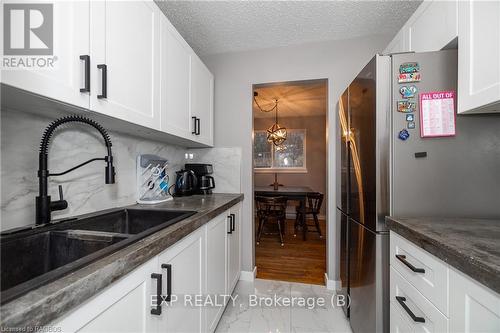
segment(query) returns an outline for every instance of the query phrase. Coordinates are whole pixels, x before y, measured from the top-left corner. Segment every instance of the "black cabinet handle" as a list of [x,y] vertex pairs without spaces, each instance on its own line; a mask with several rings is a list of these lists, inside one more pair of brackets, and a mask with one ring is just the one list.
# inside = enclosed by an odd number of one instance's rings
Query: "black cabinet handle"
[[235,231],[235,214],[230,214],[231,218],[231,231]]
[[162,264],[161,267],[162,269],[166,269],[167,271],[167,290],[166,297],[163,299],[167,302],[170,302],[171,300],[172,290],[171,292],[172,284],[172,265],[170,264]]
[[229,231],[226,233],[231,234],[232,234],[233,231],[232,226],[232,216],[230,215],[228,216],[229,220]]
[[196,121],[196,135],[200,135],[201,131],[200,126],[201,128],[200,122],[201,122],[200,118],[196,118],[195,123]]
[[196,135],[197,133],[197,128],[196,130],[197,122],[197,118],[193,116],[192,117],[193,123],[193,127],[192,134]]
[[90,92],[90,56],[88,55],[80,55],[80,60],[83,60],[85,65],[84,72],[84,88],[80,88],[80,92]]
[[405,255],[396,254],[395,257],[400,261],[414,272],[419,273],[425,273],[425,269],[421,268],[417,268],[407,261]]
[[152,279],[156,279],[157,281],[156,303],[156,308],[151,309],[151,314],[156,315],[161,315],[162,309],[162,274],[154,273],[152,273],[151,276]]
[[401,296],[397,296],[395,297],[398,302],[413,320],[413,321],[421,323],[425,323],[425,318],[416,316],[409,308],[406,304],[406,302],[405,304],[406,298]]
[[107,98],[107,65],[103,64],[100,64],[96,67],[102,71],[102,81],[101,94],[96,96],[99,99]]

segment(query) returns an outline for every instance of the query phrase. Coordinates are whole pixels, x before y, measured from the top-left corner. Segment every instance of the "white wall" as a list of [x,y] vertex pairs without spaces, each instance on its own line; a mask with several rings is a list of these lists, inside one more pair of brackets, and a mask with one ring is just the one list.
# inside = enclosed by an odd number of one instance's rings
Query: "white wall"
[[[347,40],[316,43],[254,51],[212,55],[204,58],[206,64],[215,76],[215,146],[220,147],[242,147],[241,187],[245,197],[243,204],[242,253],[243,270],[250,271],[254,268],[254,254],[253,209],[252,130],[252,85],[272,82],[327,78],[329,83],[328,120],[328,133],[335,133],[335,106],[339,96],[355,76],[371,58],[375,53],[383,50],[392,36],[378,35]],[[335,141],[329,140],[328,154],[332,166],[328,171],[328,186],[330,193],[327,199],[329,223],[335,220],[335,162]],[[327,263],[329,279],[338,280],[338,272],[336,260],[338,256],[335,246],[337,234],[332,226],[328,231],[329,246]]]

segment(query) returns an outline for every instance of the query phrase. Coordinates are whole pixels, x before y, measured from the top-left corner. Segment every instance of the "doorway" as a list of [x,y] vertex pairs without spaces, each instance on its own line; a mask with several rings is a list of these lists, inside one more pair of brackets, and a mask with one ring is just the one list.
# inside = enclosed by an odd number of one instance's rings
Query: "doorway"
[[326,79],[257,84],[253,85],[253,158],[255,245],[255,260],[258,278],[324,285],[326,266],[327,240],[327,141],[328,83]]

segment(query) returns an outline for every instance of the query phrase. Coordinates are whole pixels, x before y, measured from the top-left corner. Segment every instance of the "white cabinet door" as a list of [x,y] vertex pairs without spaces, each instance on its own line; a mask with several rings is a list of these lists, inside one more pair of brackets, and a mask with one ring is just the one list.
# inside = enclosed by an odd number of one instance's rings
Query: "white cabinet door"
[[[143,126],[155,129],[160,129],[159,88],[159,59],[160,51],[159,20],[160,10],[152,1],[143,0],[139,1],[91,1],[91,27],[92,83],[91,110]],[[97,67],[104,64],[107,68]]]
[[409,50],[416,52],[424,52],[437,51],[442,49],[458,36],[458,19],[457,1],[424,1],[410,19],[407,24],[410,38]]
[[161,94],[161,130],[165,132],[185,138],[192,139],[192,134],[190,108],[190,81],[191,51],[190,49],[165,16],[161,14],[160,23],[160,33],[161,37],[160,58]]
[[500,112],[500,1],[459,1],[458,78],[458,112]]
[[[161,270],[163,277],[163,294],[167,295],[169,285],[171,289],[171,301],[169,305],[163,305],[160,317],[159,332],[203,332],[203,308],[195,305],[194,296],[204,294],[204,230],[203,228],[196,231],[159,255],[159,270]],[[170,273],[170,279],[167,277]]]
[[[206,230],[207,234],[206,239],[207,244],[206,249],[207,258],[206,261],[206,277],[207,295],[214,297],[226,294],[226,240],[229,224],[227,222],[228,213],[226,212],[217,217],[208,224]],[[206,308],[206,323],[207,331],[213,332],[215,329],[225,306],[211,306]]]
[[[79,90],[85,88],[85,78],[84,74],[85,64],[79,56],[89,56],[89,1],[56,1],[51,3],[53,7],[53,56],[48,55],[42,57],[53,59],[53,66],[46,69],[14,69],[2,70],[1,82],[15,87],[85,108],[89,108],[89,93]],[[16,38],[11,41],[15,43],[15,47],[28,46],[23,43],[16,45],[24,41]],[[24,11],[16,10],[23,15]],[[3,3],[0,10],[4,10]],[[89,59],[91,65],[93,59]],[[4,17],[2,12],[0,17]],[[13,15],[11,10],[9,14]]]
[[450,332],[500,332],[500,295],[478,283],[458,271],[451,269],[450,272]]
[[229,225],[230,231],[227,236],[228,242],[227,250],[228,262],[228,276],[227,280],[228,286],[228,294],[232,293],[239,279],[241,270],[241,252],[240,248],[241,230],[241,208],[240,203],[230,209]]
[[135,270],[113,284],[102,292],[74,310],[51,326],[56,327],[60,327],[62,332],[156,332],[158,327],[158,320],[157,316],[151,314],[151,295],[155,295],[156,285],[151,276],[157,269],[158,258],[156,257]]
[[195,141],[208,145],[213,145],[213,106],[214,80],[213,76],[203,63],[196,55],[193,55],[191,59],[191,88],[190,92],[191,108],[191,116],[197,118],[192,121],[193,131],[196,134],[192,134]]

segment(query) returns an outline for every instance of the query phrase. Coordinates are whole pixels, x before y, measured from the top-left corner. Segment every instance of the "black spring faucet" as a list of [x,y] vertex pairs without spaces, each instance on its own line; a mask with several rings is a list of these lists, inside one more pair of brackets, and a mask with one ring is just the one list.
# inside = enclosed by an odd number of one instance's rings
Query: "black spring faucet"
[[[105,184],[115,184],[115,170],[113,164],[112,150],[111,149],[112,144],[109,136],[106,130],[99,124],[93,120],[79,115],[70,115],[58,119],[49,124],[45,130],[41,141],[39,155],[39,168],[38,172],[39,184],[39,196],[36,197],[36,225],[51,223],[51,212],[54,211],[66,209],[68,205],[67,201],[63,199],[62,186],[59,184],[59,193],[60,199],[56,201],[51,201],[51,197],[48,194],[48,176],[58,176],[66,174],[85,165],[94,161],[101,160],[106,161],[105,174]],[[49,173],[48,166],[48,147],[52,135],[56,128],[61,125],[70,122],[77,122],[87,124],[98,130],[104,139],[107,150],[107,156],[100,158],[94,158],[80,164],[63,172],[57,173]]]

